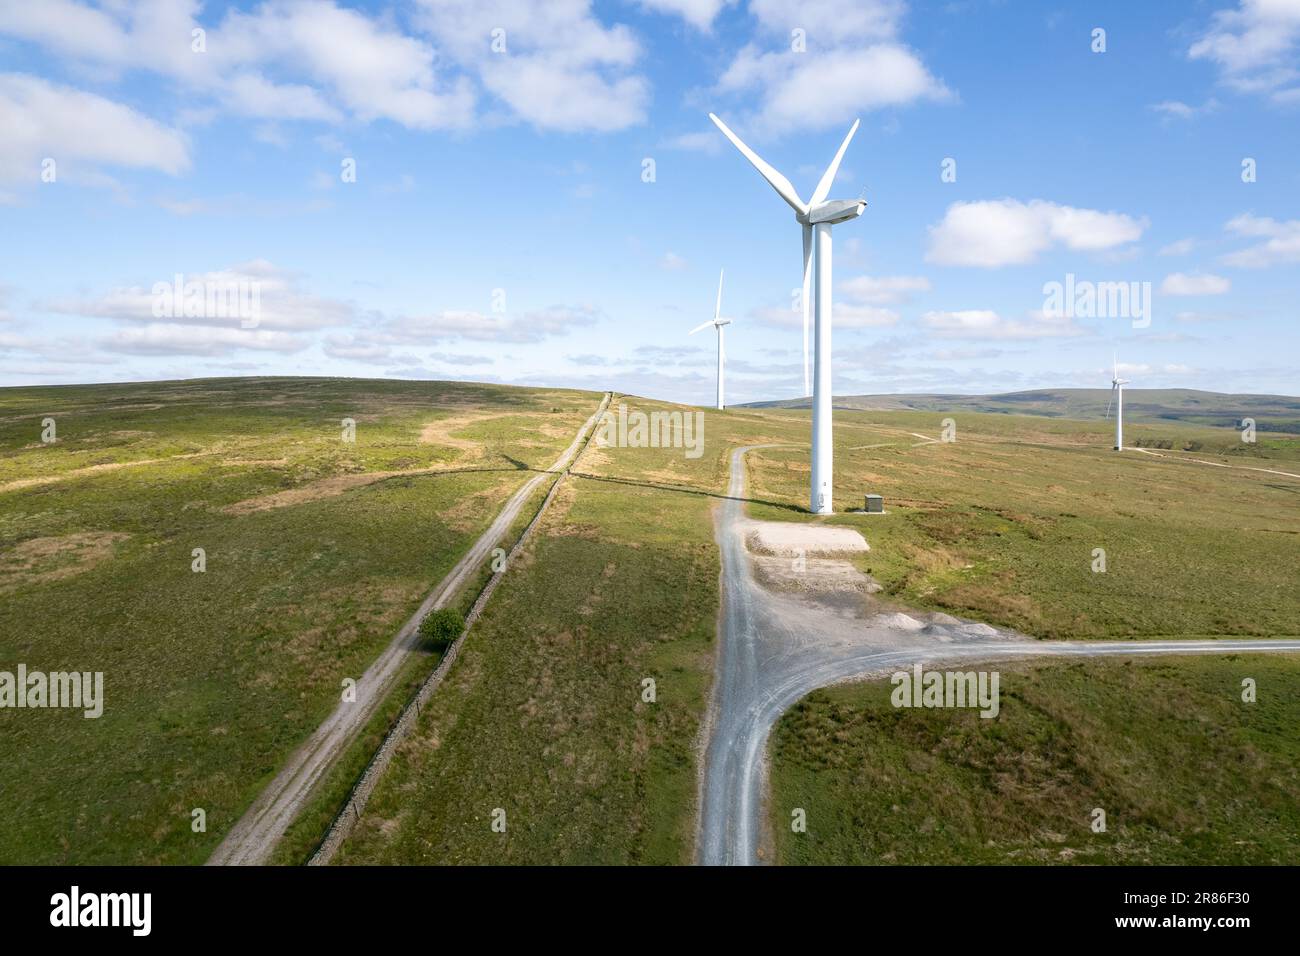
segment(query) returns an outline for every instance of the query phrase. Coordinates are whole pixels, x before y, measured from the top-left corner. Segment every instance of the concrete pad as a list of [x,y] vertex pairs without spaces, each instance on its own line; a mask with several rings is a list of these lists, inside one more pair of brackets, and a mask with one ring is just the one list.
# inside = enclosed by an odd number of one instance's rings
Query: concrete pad
[[792,522],[754,522],[746,537],[746,547],[754,553],[793,557],[801,553],[806,556],[869,552],[869,546],[860,533],[854,529]]

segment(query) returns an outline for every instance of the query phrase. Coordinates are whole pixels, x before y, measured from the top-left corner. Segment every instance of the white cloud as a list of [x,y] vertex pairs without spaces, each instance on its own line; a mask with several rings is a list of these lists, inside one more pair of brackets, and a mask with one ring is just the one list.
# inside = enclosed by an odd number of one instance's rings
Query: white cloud
[[1197,371],[1187,364],[1169,363],[1161,365],[1154,365],[1147,363],[1127,363],[1121,362],[1113,368],[1107,367],[1095,370],[1099,374],[1110,376],[1116,370],[1121,377],[1126,376],[1143,377],[1155,375],[1160,376],[1184,376],[1192,374]]
[[493,364],[493,358],[479,355],[456,353],[431,352],[428,357],[434,361],[450,365],[465,366]]
[[151,323],[142,327],[121,329],[102,340],[100,344],[107,351],[141,355],[194,355],[217,356],[240,350],[270,351],[286,353],[300,351],[311,345],[308,338],[281,331],[227,327],[199,326],[171,323]]
[[[268,0],[249,13],[230,8],[218,25],[201,25],[195,0],[142,0],[134,5],[114,3],[97,8],[70,0],[54,0],[48,3],[0,2],[0,32],[29,41],[103,72],[146,70],[172,78],[194,92],[210,96],[235,113],[263,118],[339,121],[345,112],[362,121],[386,118],[416,129],[465,127],[473,120],[474,94],[468,78],[444,76],[435,68],[436,51],[431,44],[398,31],[388,17],[370,17],[327,0]],[[191,31],[202,26],[206,33],[206,52],[191,50]],[[296,78],[281,85],[266,78],[263,67]]]
[[[401,33],[385,22],[322,0],[267,3],[249,15],[232,10],[208,48],[217,50],[221,42],[230,41],[247,61],[291,65],[333,91],[335,97],[363,122],[385,117],[414,129],[466,127],[472,118],[474,95],[465,78],[440,83],[435,67],[435,51],[429,43]],[[288,106],[298,106],[295,95],[286,96]]]
[[1221,82],[1238,92],[1266,94],[1277,102],[1290,102],[1300,96],[1300,73],[1295,64],[1296,47],[1300,40],[1300,0],[1241,0],[1236,9],[1218,11],[1213,15],[1209,29],[1188,49],[1190,59],[1205,59],[1215,63],[1219,70]]
[[922,324],[942,337],[970,339],[1034,339],[1078,336],[1085,333],[1069,317],[1048,315],[1041,312],[1029,313],[1025,321],[1006,319],[993,310],[961,310],[957,311],[928,311],[921,316]]
[[1178,312],[1174,317],[1177,321],[1188,323],[1230,321],[1239,320],[1242,316],[1236,313],[1210,313],[1190,311]]
[[459,340],[534,343],[594,324],[602,317],[600,311],[592,306],[554,306],[510,317],[496,314],[490,315],[472,311],[447,310],[432,315],[397,318],[382,324],[376,340],[402,344],[426,345],[436,341]]
[[387,365],[396,362],[412,363],[416,361],[412,356],[395,356],[390,345],[353,335],[331,335],[326,337],[322,345],[322,351],[329,357],[372,364]]
[[840,285],[840,290],[848,299],[865,304],[882,305],[899,303],[909,300],[912,293],[929,291],[931,287],[929,279],[923,276],[872,276],[862,275],[843,281]]
[[[62,335],[52,336],[46,328],[38,334],[30,334],[20,331],[10,331],[7,326],[0,330],[0,358],[15,359],[22,363],[22,370],[16,374],[25,375],[34,362],[50,360],[66,364],[85,365],[112,364],[115,360],[100,353],[82,336]],[[74,380],[80,373],[68,370],[63,373],[65,381]]]
[[1168,100],[1152,104],[1151,109],[1168,117],[1183,119],[1191,119],[1197,116],[1216,111],[1219,105],[1216,99],[1211,98],[1199,107],[1193,106],[1179,100]]
[[1160,292],[1165,295],[1182,296],[1215,295],[1227,293],[1231,286],[1230,279],[1210,274],[1195,274],[1173,273],[1165,277],[1160,287]]
[[290,144],[290,140],[281,128],[276,123],[261,123],[253,129],[253,138],[258,141],[285,150]]
[[265,80],[260,74],[249,72],[233,78],[222,93],[223,98],[232,111],[251,117],[320,120],[336,122],[342,118],[341,113],[325,101],[318,91],[306,85],[276,85]]
[[29,3],[22,0],[8,0],[0,4],[0,31],[27,40],[45,45],[64,55],[92,58],[100,62],[118,63],[125,62],[131,54],[131,40],[121,24],[108,12],[70,0],[47,0],[41,3]]
[[688,264],[684,258],[671,251],[667,251],[660,259],[659,264],[662,269],[669,271],[682,271],[686,269]]
[[0,176],[0,180],[39,182],[42,159],[54,158],[58,176],[71,171],[76,178],[93,180],[97,164],[152,169],[174,175],[184,171],[190,166],[189,144],[184,134],[157,123],[126,106],[90,93],[51,83],[36,77],[13,73],[0,75]]
[[849,125],[860,113],[888,107],[906,105],[921,99],[946,100],[952,95],[942,82],[933,77],[915,54],[901,45],[878,44],[870,46],[827,50],[823,53],[763,52],[752,46],[743,48],[718,82],[719,93],[746,94],[757,91],[763,103],[752,124],[762,133],[775,134]]
[[930,229],[930,242],[926,260],[941,264],[991,268],[1032,262],[1042,253],[1057,245],[1076,251],[1097,252],[1132,242],[1140,238],[1148,223],[1121,213],[1075,208],[1041,200],[1026,203],[1013,199],[956,202],[948,208],[942,221]]
[[[183,286],[195,283],[201,288],[229,288],[237,284],[257,288],[257,328],[264,330],[304,331],[347,324],[359,317],[359,310],[352,303],[310,295],[300,288],[298,277],[261,260],[221,270],[183,275]],[[154,282],[149,287],[133,286],[116,288],[97,298],[76,300],[57,300],[44,304],[47,311],[132,322],[156,324]],[[242,320],[239,315],[168,315],[168,326],[188,325],[232,328],[239,332]],[[176,286],[175,275],[165,275],[154,280],[170,289]],[[130,341],[151,341],[147,336]]]
[[1224,226],[1228,232],[1247,238],[1262,238],[1263,242],[1221,257],[1223,263],[1232,266],[1250,268],[1260,268],[1279,264],[1300,263],[1300,219],[1280,222],[1266,217],[1257,217],[1249,213],[1236,216]]
[[[758,94],[763,101],[751,123],[760,133],[769,134],[846,125],[860,113],[925,100],[942,101],[952,98],[952,93],[898,37],[906,5],[899,0],[811,0],[793,7],[779,0],[754,0],[749,8],[771,43],[744,46],[720,77],[715,92],[722,94]],[[793,29],[804,30],[806,52],[791,50]]]
[[[609,131],[643,123],[649,99],[649,82],[632,69],[640,55],[640,45],[626,25],[605,26],[592,13],[590,0],[537,3],[527,0],[421,0],[419,22],[438,42],[440,51],[478,76],[479,81],[517,117],[539,128],[567,131]],[[504,52],[493,52],[493,30],[503,30]]]
[[900,318],[896,311],[886,308],[849,302],[834,306],[833,323],[837,329],[850,329],[883,327],[896,324]]
[[645,9],[661,13],[677,15],[697,29],[707,31],[722,8],[736,0],[638,0],[639,5]]
[[[847,330],[886,327],[896,324],[900,317],[896,310],[852,302],[835,303],[833,314],[833,325],[836,330]],[[801,329],[803,322],[802,312],[792,310],[789,306],[772,306],[755,310],[752,315],[760,324],[780,329]]]
[[1193,238],[1189,237],[1174,242],[1162,247],[1159,251],[1159,255],[1164,256],[1184,256],[1190,254],[1194,249],[1197,244],[1197,240]]
[[788,37],[791,30],[797,28],[805,30],[809,40],[809,49],[846,40],[881,40],[895,38],[907,8],[904,0],[805,0],[797,5],[784,0],[751,0],[750,10],[762,26],[771,33]]
[[1153,104],[1151,108],[1156,111],[1164,114],[1181,118],[1191,118],[1195,113],[1195,109],[1187,104],[1180,101],[1163,101],[1159,103]]

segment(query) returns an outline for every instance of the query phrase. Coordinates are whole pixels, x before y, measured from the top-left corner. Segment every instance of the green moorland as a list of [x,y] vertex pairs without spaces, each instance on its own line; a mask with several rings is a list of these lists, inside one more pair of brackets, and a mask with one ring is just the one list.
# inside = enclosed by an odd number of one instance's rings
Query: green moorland
[[[680,449],[589,448],[574,468],[581,475],[600,469],[624,480],[567,477],[522,557],[507,575],[465,644],[456,665],[381,780],[360,823],[337,857],[339,863],[609,864],[689,862],[692,852],[696,782],[695,748],[712,673],[719,568],[706,492],[721,480],[713,444],[708,454],[692,460]],[[638,410],[673,408],[637,399],[622,399]],[[492,813],[505,810],[505,833],[492,831]],[[654,681],[654,702],[643,700],[646,678]],[[680,492],[667,485],[695,486],[699,491]]]
[[[901,603],[978,618],[1041,638],[1147,638],[1193,636],[1291,636],[1300,631],[1300,593],[1294,585],[1300,558],[1300,445],[1300,436],[1270,433],[1247,445],[1231,430],[1177,424],[1136,424],[1126,429],[1126,441],[1161,450],[1112,452],[1107,424],[997,414],[837,411],[835,476],[837,508],[861,507],[863,493],[882,493],[888,514],[820,519],[861,528],[873,550],[857,560]],[[808,464],[806,446],[750,453],[751,495],[765,501],[802,503],[806,495]],[[755,517],[804,520],[787,508],[752,506]],[[956,423],[955,443],[923,443],[921,436],[938,438],[946,416]],[[1094,549],[1105,550],[1106,572],[1094,573]]]
[[[810,694],[785,715],[773,731],[770,811],[778,861],[787,864],[1300,864],[1300,741],[1293,731],[1300,719],[1300,660],[1291,656],[1236,655],[1219,657],[1107,660],[1001,665],[1001,714],[989,721],[970,710],[893,708],[889,681],[835,687]],[[1246,676],[1257,680],[1258,702],[1243,704],[1241,684]],[[792,833],[793,808],[806,810],[807,832]],[[1105,833],[1091,827],[1095,808],[1105,810]]]
[[[750,515],[771,520],[824,521],[862,529],[873,551],[855,560],[885,587],[885,595],[909,606],[949,611],[1046,638],[1144,638],[1202,636],[1293,636],[1300,632],[1300,593],[1293,584],[1300,561],[1300,457],[1300,435],[1261,432],[1254,444],[1243,443],[1235,430],[1167,422],[1127,426],[1126,443],[1145,445],[1150,451],[1111,452],[1112,426],[1105,422],[968,412],[836,411],[835,517],[814,519],[806,515],[808,464],[806,412],[745,407],[706,413],[704,454],[696,460],[658,449],[620,449],[587,456],[581,466],[588,474],[711,495],[725,493],[731,449],[739,444],[777,444],[748,454]],[[884,495],[887,515],[847,514],[869,492]],[[945,417],[956,422],[956,442],[935,443]],[[1106,571],[1094,573],[1094,549],[1105,550]],[[628,399],[629,409],[653,407]]]
[[[1161,389],[1129,388],[1125,390],[1125,422],[1178,422],[1234,428],[1244,419],[1252,418],[1260,431],[1300,432],[1300,398],[1276,395],[1226,394],[1190,389]],[[909,409],[947,412],[966,411],[1054,417],[1085,420],[1103,418],[1114,399],[1110,388],[1034,390],[987,395],[916,394],[835,396],[836,408],[871,410],[876,409]],[[756,403],[754,407],[808,408],[808,398]]]
[[[740,444],[777,444],[750,454],[750,513],[779,520],[804,520],[807,419],[794,413],[751,409],[705,412],[705,444],[697,459],[674,449],[593,446],[583,453],[520,563],[510,571],[464,647],[463,656],[382,779],[358,827],[340,853],[338,863],[569,863],[682,862],[690,859],[694,808],[694,746],[711,671],[718,574],[709,509],[725,492],[731,449]],[[1220,474],[1221,469],[1151,458],[1117,461],[1107,449],[1104,426],[1029,418],[1013,427],[1004,416],[961,416],[958,444],[920,447],[910,432],[938,435],[939,415],[904,412],[836,415],[840,503],[871,469],[872,490],[884,483],[889,516],[840,515],[830,520],[863,527],[874,548],[865,561],[899,598],[937,605],[949,589],[983,579],[989,594],[966,612],[1008,624],[1011,597],[1029,592],[1049,608],[1079,585],[1063,573],[1036,583],[1029,572],[1045,553],[1064,565],[1080,544],[1045,520],[982,563],[985,574],[941,578],[930,554],[944,548],[954,561],[968,544],[935,534],[946,494],[961,502],[954,515],[997,507],[1028,523],[1031,508],[1070,510],[1097,522],[1108,497],[1083,505],[1069,494],[1126,467],[1135,481],[1207,501],[1237,484],[1255,488],[1252,472]],[[1292,498],[1265,482],[1226,515],[1264,525]],[[1135,429],[1135,437],[1163,442],[1170,435],[1230,454],[1222,433],[1174,425]],[[1129,634],[1128,611],[1147,602],[1141,591],[1119,585],[1105,629],[1072,636]],[[1114,494],[1139,525],[1159,529],[1160,523],[1137,509],[1149,492],[1122,487]],[[1172,589],[1150,612],[1158,620],[1165,601],[1194,596],[1192,584],[1176,575],[1162,579]],[[1214,540],[1172,508],[1159,518],[1201,541]],[[672,406],[617,396],[632,411],[671,410]],[[1289,452],[1282,446],[1250,457],[1269,468]],[[1216,574],[1241,573],[1221,553],[1207,558]],[[641,679],[656,679],[657,702],[640,702]],[[1040,488],[1037,506],[1010,478]],[[506,832],[492,831],[492,812],[505,810]],[[977,467],[936,456],[964,452]],[[1018,564],[1026,542],[1043,549]],[[1268,581],[1288,581],[1284,568],[1272,568]],[[969,489],[967,470],[987,477]],[[1118,519],[1106,546],[1121,539]],[[1090,547],[1084,549],[1083,570],[1089,577]]]
[[[597,394],[444,383],[302,379],[229,379],[172,383],[4,389],[0,399],[0,669],[103,671],[105,707],[98,720],[68,710],[0,709],[0,760],[9,770],[0,781],[0,863],[201,863],[282,762],[335,705],[343,677],[358,676],[533,468],[550,466],[598,404]],[[207,832],[191,832],[193,808],[206,810]],[[55,419],[57,442],[40,441],[46,417]],[[206,572],[192,571],[194,548],[206,550]],[[355,442],[342,441],[343,418],[356,421]]]
[[[268,860],[271,865],[296,865],[311,858],[340,813],[345,812],[354,787],[406,706],[428,677],[431,669],[440,660],[440,653],[431,659],[425,655],[413,656],[404,666],[394,689],[368,723],[324,775]],[[502,538],[502,548],[510,548],[538,512],[551,487],[550,482],[543,482],[533,492],[510,529]],[[466,617],[494,572],[489,561],[483,565],[449,605]]]
[[[511,568],[444,685],[384,777],[340,862],[682,862],[692,857],[696,741],[712,670],[718,567],[709,508],[725,493],[732,447],[776,443],[749,455],[750,514],[767,519],[828,521],[861,527],[873,549],[859,560],[900,604],[945,609],[1045,637],[1295,634],[1300,481],[1259,469],[1300,473],[1300,438],[1273,431],[1244,446],[1233,431],[1175,423],[1132,424],[1127,436],[1166,457],[1110,452],[1107,423],[957,412],[958,442],[935,445],[944,415],[926,411],[836,411],[836,504],[848,508],[867,490],[885,495],[888,515],[807,517],[807,412],[740,408],[708,413],[700,457],[676,449],[591,447],[576,465],[520,561]],[[0,712],[0,758],[24,771],[0,780],[0,862],[200,862],[298,743],[332,708],[341,678],[359,673],[533,467],[549,465],[595,407],[598,394],[458,384],[269,379],[0,391],[0,667],[103,669],[109,706],[98,721],[59,711]],[[307,854],[399,704],[395,694],[330,779],[276,858],[291,863]],[[59,442],[40,443],[41,418],[56,417]],[[432,658],[402,674],[404,693],[435,663]],[[208,833],[190,833],[191,808],[208,810]],[[191,573],[191,548],[207,549],[208,572]],[[357,420],[357,442],[340,442],[341,418]],[[1091,573],[1095,547],[1107,549],[1107,573]],[[506,809],[507,833],[492,833],[489,814]],[[681,409],[624,397],[632,410]],[[656,680],[656,702],[641,701],[643,679]]]

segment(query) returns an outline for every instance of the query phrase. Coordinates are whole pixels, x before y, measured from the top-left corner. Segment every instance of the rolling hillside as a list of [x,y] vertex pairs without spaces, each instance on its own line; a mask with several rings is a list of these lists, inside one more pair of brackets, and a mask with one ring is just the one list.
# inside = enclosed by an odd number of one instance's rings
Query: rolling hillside
[[[1125,389],[1125,421],[1173,421],[1229,428],[1236,427],[1242,418],[1253,418],[1259,431],[1300,431],[1300,398],[1280,395],[1226,394],[1188,389]],[[968,411],[1011,414],[1028,414],[1075,419],[1104,418],[1111,391],[1103,388],[1034,390],[987,395],[937,394],[912,394],[837,396],[833,402],[837,408],[860,410]],[[809,408],[808,398],[795,399],[753,403],[748,408]]]

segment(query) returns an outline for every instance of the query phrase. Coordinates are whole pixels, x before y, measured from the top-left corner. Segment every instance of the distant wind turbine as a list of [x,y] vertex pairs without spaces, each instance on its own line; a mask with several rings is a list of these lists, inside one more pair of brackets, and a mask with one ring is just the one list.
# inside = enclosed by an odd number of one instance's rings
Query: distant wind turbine
[[[810,510],[820,514],[832,513],[832,466],[833,462],[831,361],[832,225],[860,217],[867,204],[865,200],[825,200],[848,145],[859,125],[859,120],[854,122],[807,203],[802,200],[788,179],[751,150],[714,113],[709,117],[795,212],[795,218],[802,225],[803,248],[803,309],[805,394],[808,393],[808,346],[809,286],[814,284],[815,308],[815,358],[812,412],[812,448]],[[814,246],[816,254],[815,282],[812,269]]]
[[1115,403],[1116,411],[1116,434],[1114,450],[1123,451],[1123,386],[1129,384],[1128,380],[1122,380],[1118,378],[1117,363],[1117,357],[1114,356],[1112,381],[1111,400],[1108,404],[1106,416],[1108,418],[1110,413],[1111,403]]
[[729,319],[720,318],[720,311],[723,282],[723,270],[720,270],[719,282],[714,319],[703,323],[687,334],[692,335],[711,326],[717,329],[717,409],[724,410],[724,366],[725,362],[724,327],[733,321]]

